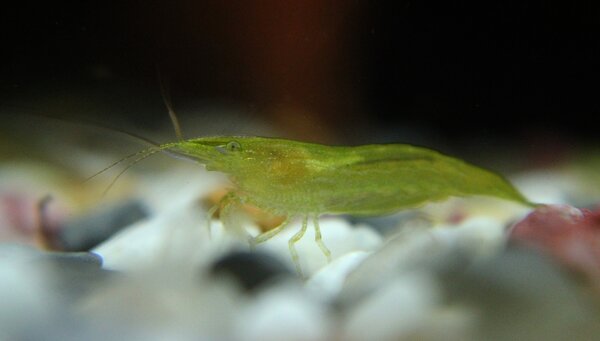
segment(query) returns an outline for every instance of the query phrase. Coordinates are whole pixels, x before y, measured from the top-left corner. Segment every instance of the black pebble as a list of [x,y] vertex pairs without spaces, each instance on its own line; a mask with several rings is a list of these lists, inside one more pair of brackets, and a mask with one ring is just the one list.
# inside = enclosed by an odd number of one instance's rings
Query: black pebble
[[126,227],[148,216],[147,208],[139,201],[134,200],[105,208],[73,220],[66,223],[57,233],[57,243],[61,250],[66,251],[88,251],[109,238],[117,232]]
[[284,264],[274,257],[264,253],[254,252],[237,251],[227,255],[215,262],[210,270],[213,275],[227,275],[233,278],[248,291],[253,291],[262,285],[280,278],[291,276],[292,272]]

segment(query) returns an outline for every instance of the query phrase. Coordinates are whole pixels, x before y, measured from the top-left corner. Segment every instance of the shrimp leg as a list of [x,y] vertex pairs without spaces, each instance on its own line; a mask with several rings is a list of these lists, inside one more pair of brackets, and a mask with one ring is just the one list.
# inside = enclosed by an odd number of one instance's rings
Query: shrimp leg
[[214,215],[220,206],[220,203],[218,203],[214,205],[207,211],[206,218],[206,223],[209,240],[210,239],[212,238],[212,229],[211,227],[212,223],[212,219]]
[[240,223],[240,217],[238,216],[241,212],[241,203],[238,197],[232,192],[231,192],[221,200],[219,204],[221,207],[221,220],[225,229],[229,230],[244,236],[251,244],[252,238]]
[[252,239],[252,246],[265,242],[270,239],[276,235],[288,226],[293,216],[288,216],[283,223],[276,227],[259,235]]
[[221,210],[227,205],[229,201],[235,200],[235,195],[231,192],[229,192],[219,200],[219,202],[215,204],[207,211],[206,216],[206,223],[209,239],[211,238],[212,234],[212,229],[211,227],[212,223],[212,219],[215,214],[220,207],[222,209]]
[[323,242],[320,228],[318,220],[318,215],[314,215],[316,216],[313,216],[313,223],[315,231],[315,241],[323,253],[326,257],[328,262],[331,262],[331,253],[330,251]]
[[288,242],[289,249],[291,256],[296,268],[297,273],[302,277],[304,277],[299,261],[299,257],[297,252],[295,248],[295,243],[299,241],[304,235],[307,229],[308,221],[308,216],[304,216],[302,223],[302,229],[294,235]]

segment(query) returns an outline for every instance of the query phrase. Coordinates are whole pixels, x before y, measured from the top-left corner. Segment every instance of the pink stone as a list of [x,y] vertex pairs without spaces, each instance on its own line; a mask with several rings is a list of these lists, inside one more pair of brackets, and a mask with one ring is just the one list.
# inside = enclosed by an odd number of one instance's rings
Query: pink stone
[[600,284],[600,208],[593,211],[585,209],[580,209],[566,205],[549,205],[538,208],[512,227],[509,233],[509,240],[517,244],[537,249],[553,257],[572,270],[582,272]]

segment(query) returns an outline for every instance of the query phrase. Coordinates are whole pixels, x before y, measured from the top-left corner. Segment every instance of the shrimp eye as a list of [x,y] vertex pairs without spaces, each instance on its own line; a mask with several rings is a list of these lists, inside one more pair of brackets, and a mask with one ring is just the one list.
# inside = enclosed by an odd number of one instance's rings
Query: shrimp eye
[[229,151],[233,152],[241,150],[241,145],[237,142],[235,141],[231,141],[227,143],[226,147],[227,151]]

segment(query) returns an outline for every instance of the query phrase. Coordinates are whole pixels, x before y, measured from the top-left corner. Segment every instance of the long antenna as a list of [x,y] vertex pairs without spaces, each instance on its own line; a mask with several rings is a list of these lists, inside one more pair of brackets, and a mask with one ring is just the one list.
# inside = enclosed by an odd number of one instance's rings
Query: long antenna
[[153,147],[148,148],[129,155],[115,162],[85,179],[84,182],[86,182],[109,170],[125,161],[136,158],[128,164],[116,175],[108,186],[103,193],[104,197],[117,181],[125,172],[138,163],[155,154],[160,152],[164,152],[170,155],[177,157],[181,157],[185,158],[185,155],[182,155],[176,152],[166,150],[176,145],[176,143],[168,143],[166,144],[160,145]]
[[108,166],[86,178],[84,181],[84,183],[89,181],[104,173],[109,170],[125,161],[132,159],[130,158],[138,157],[142,157],[147,154],[154,149],[150,148],[147,148],[147,149],[142,150],[124,157],[114,162]]
[[[161,149],[146,149],[141,153],[137,153],[142,155],[135,159],[131,162],[115,176],[111,182],[105,189],[103,193],[104,197],[108,192],[114,185],[121,176],[128,170],[136,164],[153,155],[161,151]],[[129,157],[125,158],[129,160]]]
[[160,69],[157,64],[157,70],[159,81],[160,88],[163,101],[168,111],[176,136],[179,141],[183,141],[184,139],[179,121],[175,112],[173,109],[171,98],[167,89],[168,85],[161,76]]

